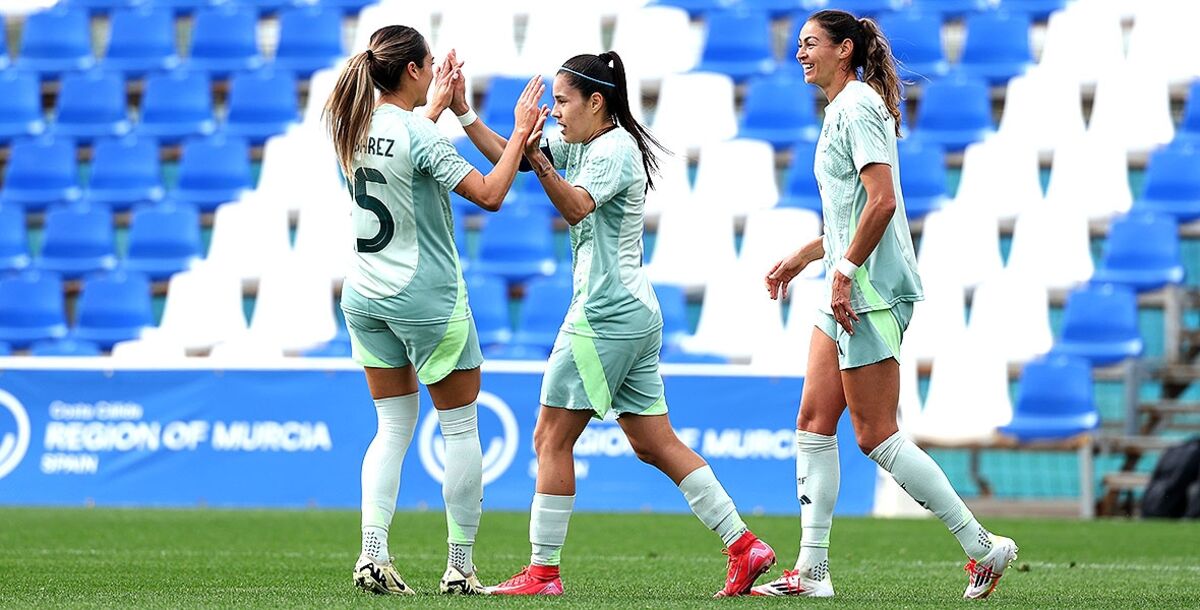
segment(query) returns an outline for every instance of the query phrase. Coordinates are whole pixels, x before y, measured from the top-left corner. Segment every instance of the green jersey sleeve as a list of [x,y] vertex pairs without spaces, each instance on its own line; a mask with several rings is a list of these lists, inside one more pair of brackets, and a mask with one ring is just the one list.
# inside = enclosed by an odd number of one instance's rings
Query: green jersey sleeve
[[847,146],[856,170],[860,173],[868,165],[874,163],[891,164],[891,158],[887,135],[887,124],[873,111],[860,111],[851,116],[844,130]]
[[568,160],[573,145],[567,143],[559,134],[552,137],[547,138],[543,147],[549,149],[552,164],[556,170],[563,170],[567,168]]
[[412,121],[411,140],[411,152],[414,168],[421,173],[431,177],[448,191],[452,190],[475,168],[461,156],[447,138],[439,133],[433,123],[422,117]]

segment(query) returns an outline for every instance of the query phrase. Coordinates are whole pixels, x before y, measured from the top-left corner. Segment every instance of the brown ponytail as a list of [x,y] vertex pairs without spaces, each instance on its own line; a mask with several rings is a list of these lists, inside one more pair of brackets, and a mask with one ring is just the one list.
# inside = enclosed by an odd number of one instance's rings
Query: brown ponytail
[[351,57],[342,71],[321,115],[333,142],[338,161],[345,176],[350,180],[353,174],[352,162],[355,151],[366,143],[375,104],[375,89],[385,93],[397,89],[409,63],[423,64],[428,48],[422,35],[414,29],[406,26],[395,25],[381,28],[372,34],[367,50]]
[[889,41],[874,20],[867,18],[859,19],[844,10],[820,10],[808,19],[817,23],[828,33],[835,45],[849,38],[853,43],[853,54],[851,58],[851,69],[857,73],[861,70],[861,79],[880,95],[894,120],[896,135],[900,135],[901,82],[896,67],[896,61],[892,53]]

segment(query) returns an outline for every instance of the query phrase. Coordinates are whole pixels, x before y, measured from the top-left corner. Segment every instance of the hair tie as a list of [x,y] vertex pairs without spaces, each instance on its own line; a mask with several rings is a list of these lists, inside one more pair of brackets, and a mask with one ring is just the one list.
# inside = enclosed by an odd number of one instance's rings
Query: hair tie
[[571,69],[561,65],[560,70],[568,72],[583,78],[606,86],[615,88],[615,84],[601,80]]
[[372,50],[368,48],[365,52],[365,53],[367,60],[372,61],[376,58],[375,57]]

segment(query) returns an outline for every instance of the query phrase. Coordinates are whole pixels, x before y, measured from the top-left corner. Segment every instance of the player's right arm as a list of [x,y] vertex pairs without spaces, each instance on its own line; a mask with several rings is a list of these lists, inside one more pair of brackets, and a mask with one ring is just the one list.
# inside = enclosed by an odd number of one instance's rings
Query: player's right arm
[[[495,167],[486,176],[477,170],[472,171],[453,189],[456,193],[489,211],[498,211],[513,182],[521,161],[524,147],[527,142],[536,142],[540,140],[544,123],[548,113],[548,109],[539,109],[538,105],[545,88],[541,75],[532,78],[519,99],[514,110],[515,124],[513,136],[504,144],[498,157],[494,159]],[[484,126],[494,137],[494,132]]]
[[811,263],[822,259],[824,255],[823,238],[819,237],[777,262],[769,271],[764,279],[769,296],[774,300],[787,297],[788,284]]

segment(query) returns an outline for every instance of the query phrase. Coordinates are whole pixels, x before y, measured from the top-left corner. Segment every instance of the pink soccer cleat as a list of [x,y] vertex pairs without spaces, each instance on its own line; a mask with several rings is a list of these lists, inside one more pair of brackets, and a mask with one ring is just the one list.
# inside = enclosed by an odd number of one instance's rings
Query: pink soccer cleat
[[775,554],[772,548],[748,531],[723,552],[729,556],[727,579],[723,588],[714,595],[714,597],[730,597],[748,594],[757,578],[768,571],[776,562]]
[[560,576],[558,566],[547,566],[531,565],[524,568],[510,579],[487,589],[490,594],[495,595],[563,595],[564,589]]

